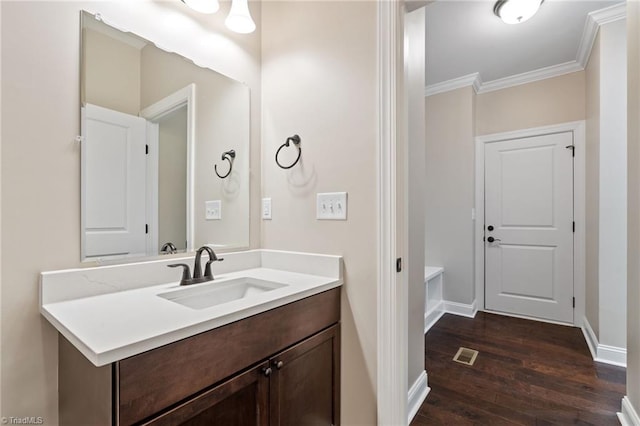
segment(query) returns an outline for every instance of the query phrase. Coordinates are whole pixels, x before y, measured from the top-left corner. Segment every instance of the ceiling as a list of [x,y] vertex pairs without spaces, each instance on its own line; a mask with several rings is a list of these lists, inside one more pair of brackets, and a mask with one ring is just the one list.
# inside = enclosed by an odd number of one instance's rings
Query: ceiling
[[588,19],[588,13],[625,2],[618,0],[597,1],[587,0],[546,0],[536,15],[526,22],[516,25],[505,24],[493,14],[494,1],[478,0],[441,0],[426,5],[426,84],[428,89],[478,72],[479,81],[483,83],[506,79],[517,75],[572,62],[579,62],[580,46]]

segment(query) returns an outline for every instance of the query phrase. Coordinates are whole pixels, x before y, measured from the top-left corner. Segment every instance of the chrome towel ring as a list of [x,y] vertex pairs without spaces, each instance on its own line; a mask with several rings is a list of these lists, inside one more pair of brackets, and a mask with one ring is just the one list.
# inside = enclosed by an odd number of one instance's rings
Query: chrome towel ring
[[233,166],[233,162],[235,158],[236,155],[235,150],[230,150],[223,153],[221,159],[223,160],[227,160],[229,163],[229,169],[227,173],[223,175],[220,175],[217,170],[217,164],[213,166],[216,174],[219,178],[223,179],[229,176],[232,171]]
[[[275,156],[275,160],[278,166],[283,169],[289,169],[296,165],[300,159],[301,155],[301,146],[300,148],[301,139],[299,135],[296,134],[287,138],[284,144],[281,145],[276,152]],[[298,150],[298,154],[296,160],[292,164],[287,166],[283,166],[278,160],[278,156],[281,150],[285,147],[289,147],[291,141],[296,146]]]

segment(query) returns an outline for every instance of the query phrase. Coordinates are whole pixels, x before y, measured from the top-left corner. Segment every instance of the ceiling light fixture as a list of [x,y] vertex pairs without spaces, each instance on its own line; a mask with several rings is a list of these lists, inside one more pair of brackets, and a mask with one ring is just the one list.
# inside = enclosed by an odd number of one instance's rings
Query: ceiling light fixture
[[518,24],[526,21],[536,14],[544,0],[499,0],[495,3],[494,10],[494,14],[502,19],[502,21],[508,24]]
[[231,30],[237,33],[245,34],[253,32],[255,30],[256,26],[250,14],[248,6],[248,0],[232,0],[232,5],[228,16],[225,21],[226,26]]
[[213,14],[219,10],[219,4],[218,0],[180,0],[192,9],[198,12],[208,14]]

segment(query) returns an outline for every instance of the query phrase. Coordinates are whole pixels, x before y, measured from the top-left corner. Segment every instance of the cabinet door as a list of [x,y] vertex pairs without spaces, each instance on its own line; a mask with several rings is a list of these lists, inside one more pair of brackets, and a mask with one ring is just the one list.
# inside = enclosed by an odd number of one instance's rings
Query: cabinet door
[[339,425],[339,391],[340,383],[339,324],[338,324],[298,344],[274,357],[270,360],[273,371],[270,383],[270,426],[318,426]]
[[144,424],[156,426],[181,425],[186,426],[268,426],[269,377],[265,372],[269,364],[265,362],[257,367],[233,377],[227,381],[181,404],[167,412]]

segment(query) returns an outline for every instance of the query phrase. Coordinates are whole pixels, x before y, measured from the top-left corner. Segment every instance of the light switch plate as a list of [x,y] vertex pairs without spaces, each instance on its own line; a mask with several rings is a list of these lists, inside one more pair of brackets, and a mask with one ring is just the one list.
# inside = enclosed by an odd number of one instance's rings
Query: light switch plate
[[262,219],[266,220],[270,220],[272,219],[271,198],[263,198],[262,201]]
[[205,201],[205,220],[221,220],[221,200],[214,200],[210,201]]
[[336,192],[334,193],[317,193],[317,213],[316,218],[319,220],[347,220],[347,192]]

